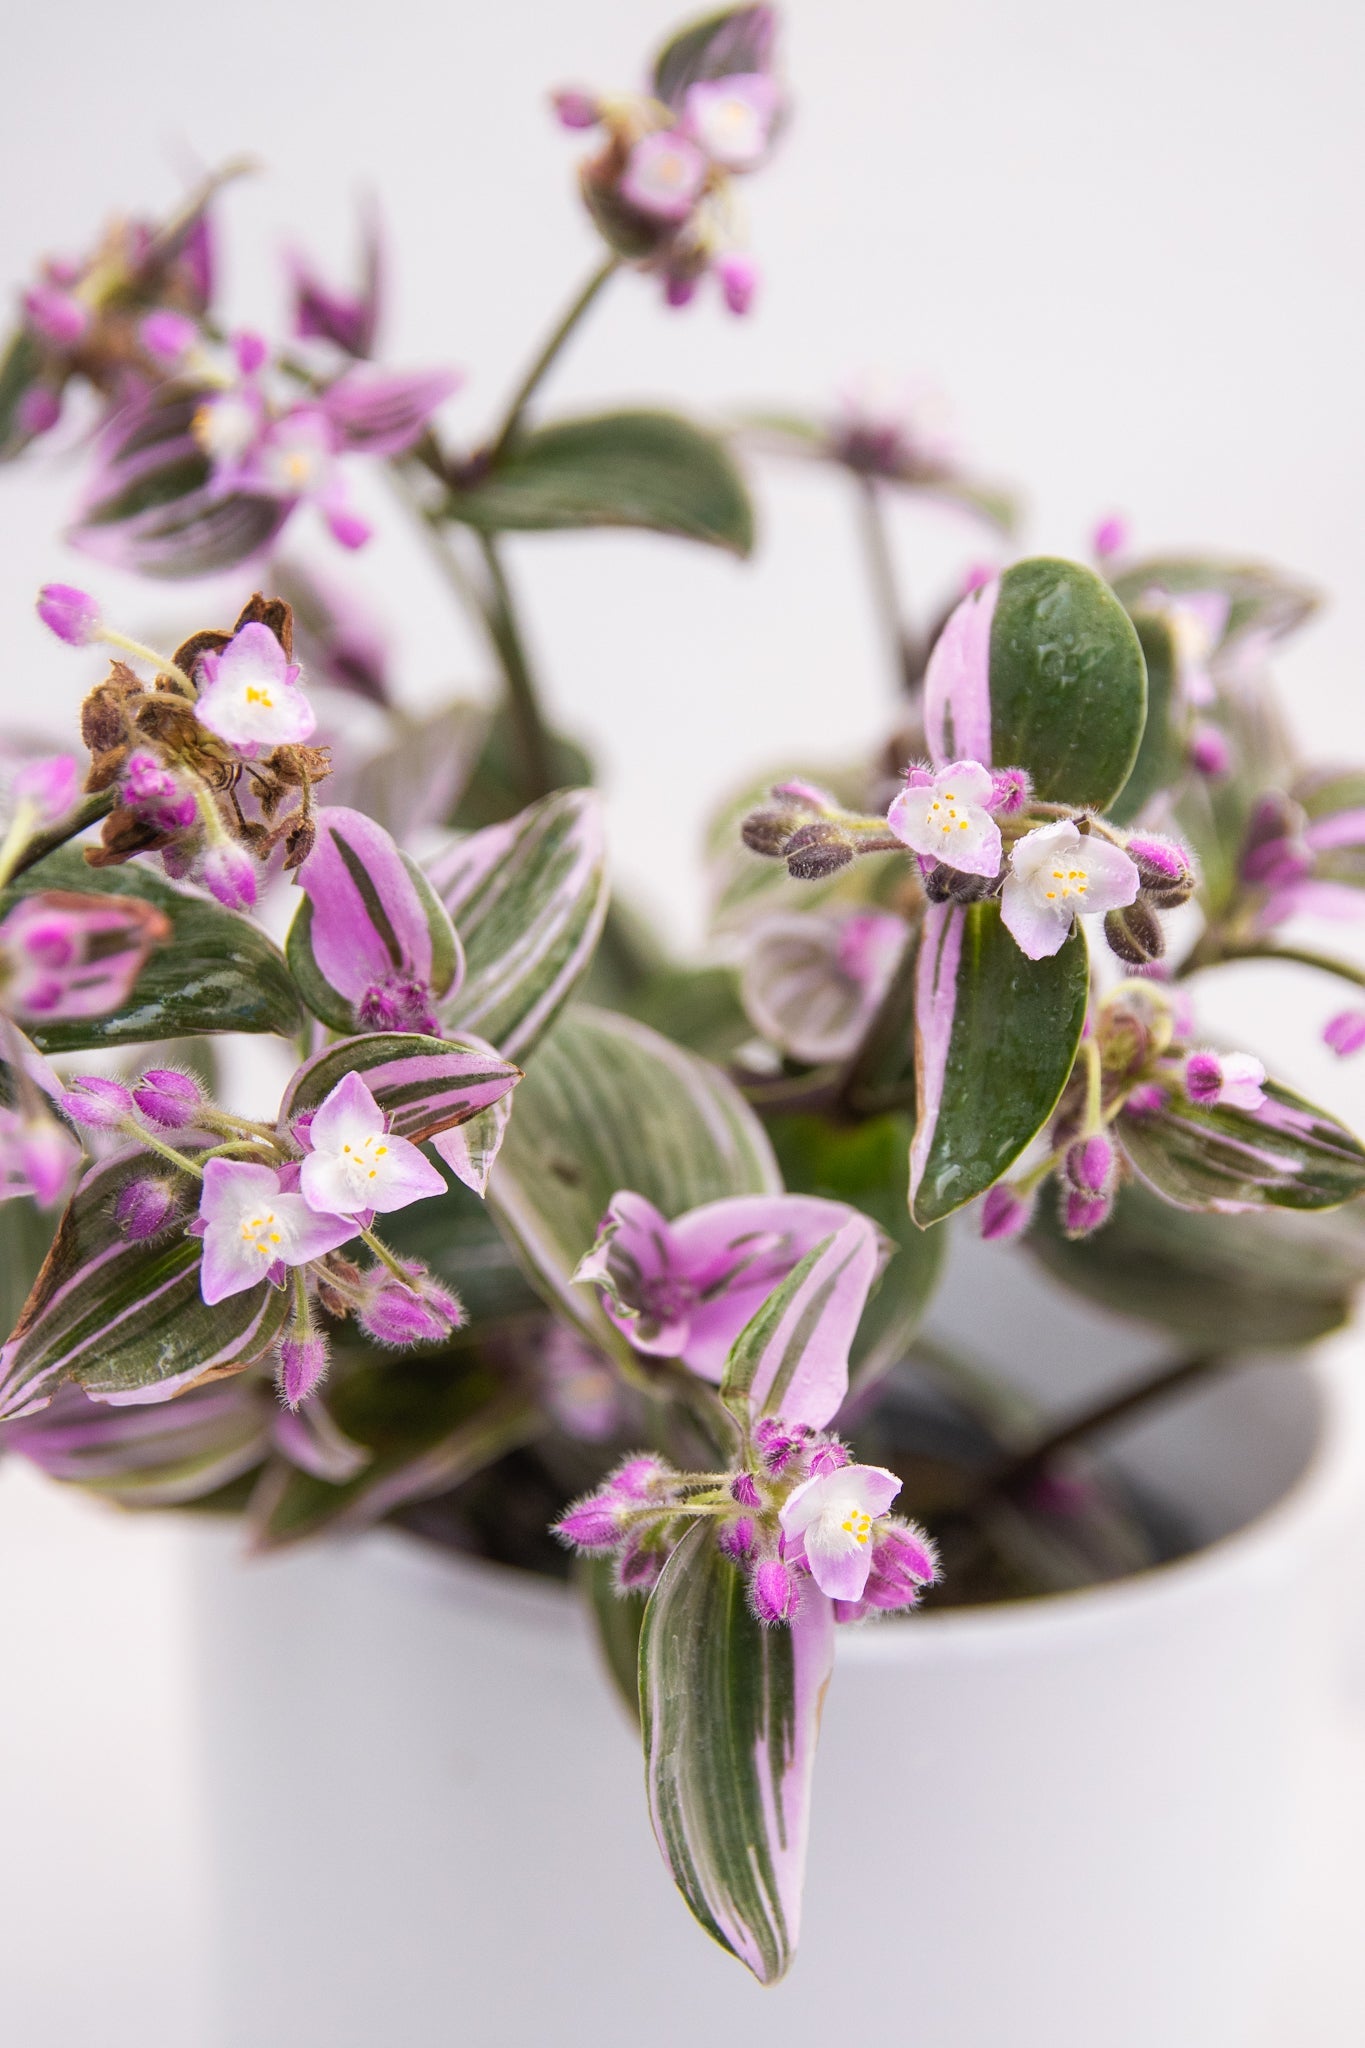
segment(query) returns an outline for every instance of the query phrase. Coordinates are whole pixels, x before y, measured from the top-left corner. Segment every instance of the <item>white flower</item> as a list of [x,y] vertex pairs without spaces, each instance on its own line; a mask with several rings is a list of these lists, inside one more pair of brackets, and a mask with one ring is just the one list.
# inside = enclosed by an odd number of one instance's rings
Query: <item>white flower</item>
[[894,834],[913,851],[962,872],[994,879],[999,871],[1002,852],[1001,832],[985,805],[995,783],[992,772],[974,760],[957,761],[910,785],[892,802],[887,821]]
[[205,653],[198,664],[199,695],[194,709],[200,722],[229,745],[243,752],[306,741],[315,730],[316,714],[298,683],[300,669],[289,661],[274,634],[263,623],[253,622],[241,627],[221,653]]
[[1002,921],[1027,957],[1037,960],[1055,954],[1067,939],[1077,913],[1102,913],[1133,903],[1140,887],[1139,871],[1129,855],[1096,832],[1084,834],[1068,820],[1032,830],[1016,843],[1001,900]]
[[676,130],[648,134],[633,146],[618,188],[622,197],[640,212],[662,221],[681,222],[691,212],[706,182],[707,166],[705,157],[693,143]]
[[780,102],[776,82],[765,74],[752,73],[698,82],[689,89],[685,102],[685,127],[713,163],[732,171],[749,171],[758,166],[767,152]]
[[205,1303],[212,1305],[272,1277],[278,1268],[302,1265],[345,1243],[357,1231],[353,1219],[316,1213],[298,1193],[282,1191],[279,1173],[264,1165],[211,1158],[206,1165],[200,1207],[203,1243],[201,1290]]
[[803,1550],[810,1572],[820,1590],[834,1599],[856,1601],[862,1597],[871,1565],[874,1523],[885,1514],[901,1488],[901,1480],[884,1468],[853,1464],[812,1478],[795,1488],[779,1512],[789,1560],[795,1550]]
[[301,1167],[300,1186],[303,1198],[315,1212],[354,1216],[364,1212],[392,1212],[420,1199],[445,1193],[446,1180],[411,1141],[387,1133],[385,1116],[359,1074],[348,1073],[313,1114],[307,1135],[311,1149]]

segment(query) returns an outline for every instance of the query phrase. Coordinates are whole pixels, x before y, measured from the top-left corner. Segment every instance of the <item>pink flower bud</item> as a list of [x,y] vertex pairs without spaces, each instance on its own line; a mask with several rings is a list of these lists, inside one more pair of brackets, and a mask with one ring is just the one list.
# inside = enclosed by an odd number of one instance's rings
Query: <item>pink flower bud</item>
[[225,841],[209,848],[204,857],[200,873],[203,885],[224,907],[239,911],[249,911],[256,903],[258,890],[256,866],[251,857],[239,846]]
[[114,1217],[125,1236],[131,1240],[142,1241],[158,1236],[175,1218],[180,1208],[179,1192],[173,1183],[165,1179],[148,1177],[132,1180],[125,1184],[114,1203]]
[[72,646],[89,645],[99,637],[101,622],[99,609],[93,597],[73,586],[51,583],[40,588],[36,606],[40,619],[59,639]]
[[181,780],[150,753],[139,751],[128,757],[121,783],[121,794],[124,805],[157,830],[167,832],[186,830],[195,823],[198,813],[195,795]]
[[465,1322],[464,1308],[454,1294],[431,1277],[416,1261],[405,1262],[415,1285],[411,1288],[399,1284],[380,1267],[367,1277],[371,1289],[356,1313],[359,1324],[376,1343],[395,1348],[442,1341]]
[[150,313],[140,324],[139,337],[143,346],[159,363],[169,368],[180,362],[199,339],[199,330],[195,321],[188,316],[166,308]]
[[618,1557],[615,1576],[617,1586],[622,1592],[648,1593],[656,1583],[667,1560],[668,1550],[658,1544],[656,1532],[636,1530],[627,1540]]
[[35,438],[50,431],[61,417],[61,396],[47,386],[37,385],[25,392],[17,409],[17,425],[22,436]]
[[1010,768],[996,772],[985,806],[991,812],[1002,815],[1015,815],[1023,810],[1032,796],[1032,783],[1027,771],[1020,768]]
[[71,1121],[84,1128],[116,1128],[134,1113],[133,1097],[128,1088],[113,1080],[100,1076],[81,1076],[73,1078],[70,1087],[58,1098],[62,1111]]
[[744,1516],[729,1524],[723,1525],[716,1535],[717,1547],[734,1563],[744,1563],[751,1557],[755,1541],[755,1523],[751,1517]]
[[62,755],[28,762],[14,776],[10,791],[16,808],[23,806],[39,823],[50,824],[63,817],[73,808],[80,794],[81,776],[79,766],[73,756]]
[[1186,1091],[1192,1101],[1209,1106],[1217,1103],[1223,1083],[1223,1067],[1216,1054],[1207,1051],[1191,1053],[1186,1062],[1184,1079]]
[[573,1504],[553,1526],[553,1533],[570,1547],[586,1551],[615,1549],[620,1540],[619,1507],[613,1500],[600,1494],[591,1494]]
[[760,1495],[756,1484],[752,1476],[745,1471],[734,1475],[730,1482],[730,1492],[732,1497],[739,1505],[750,1508],[757,1508],[760,1504]]
[[1101,1199],[1111,1194],[1117,1170],[1117,1153],[1114,1144],[1106,1135],[1096,1134],[1070,1145],[1065,1157],[1064,1168],[1067,1181],[1074,1192],[1093,1201]]
[[756,1617],[767,1626],[789,1621],[795,1610],[799,1596],[795,1572],[783,1560],[769,1557],[758,1563],[750,1574],[749,1586],[751,1606]]
[[1103,564],[1126,550],[1130,540],[1130,531],[1128,521],[1121,515],[1113,514],[1100,521],[1095,528],[1092,537],[1092,550],[1095,557]]
[[610,1474],[602,1490],[605,1495],[633,1503],[646,1502],[657,1496],[660,1484],[674,1478],[673,1469],[662,1459],[650,1454],[639,1454],[627,1459]]
[[1365,1047],[1365,1009],[1348,1009],[1333,1016],[1323,1030],[1323,1041],[1340,1057],[1349,1057]]
[[1179,841],[1144,835],[1130,838],[1125,849],[1138,868],[1144,894],[1159,908],[1174,908],[1188,900],[1196,887],[1197,879],[1193,858],[1188,849]]
[[26,291],[23,301],[25,314],[31,327],[61,348],[70,348],[80,341],[89,324],[90,311],[70,294],[50,285],[40,284]]
[[600,118],[599,102],[586,91],[572,88],[560,88],[551,95],[551,103],[556,117],[562,126],[571,130],[585,130],[596,126]]
[[326,1337],[316,1329],[302,1332],[295,1330],[279,1342],[276,1380],[281,1397],[291,1410],[297,1409],[315,1390],[325,1375],[329,1364],[329,1347]]
[[682,309],[692,302],[697,293],[697,280],[694,275],[678,272],[666,273],[664,281],[664,301],[671,309]]
[[1108,1220],[1112,1207],[1112,1198],[1106,1196],[1098,1197],[1080,1194],[1070,1188],[1064,1192],[1062,1207],[1062,1222],[1066,1236],[1071,1239],[1079,1239],[1090,1235]]
[[1232,760],[1230,744],[1220,727],[1204,721],[1196,726],[1191,736],[1189,751],[1191,763],[1197,773],[1209,779],[1218,779],[1228,775]]
[[1000,1181],[986,1192],[980,1212],[980,1236],[987,1241],[1008,1240],[1021,1235],[1030,1223],[1034,1205],[1032,1196],[1024,1196],[1010,1182]]
[[134,1086],[133,1099],[139,1112],[150,1122],[167,1129],[180,1129],[191,1125],[205,1098],[200,1085],[192,1076],[170,1069],[152,1069],[145,1072]]
[[231,338],[231,345],[238,369],[243,377],[253,377],[262,369],[266,362],[268,354],[267,344],[261,335],[251,330],[240,330]]
[[820,1476],[844,1468],[850,1461],[850,1454],[843,1444],[836,1442],[827,1442],[817,1446],[810,1456],[809,1471],[811,1476]]
[[732,313],[742,316],[750,310],[758,287],[759,275],[758,267],[753,258],[743,252],[728,252],[717,260],[715,268],[726,306]]

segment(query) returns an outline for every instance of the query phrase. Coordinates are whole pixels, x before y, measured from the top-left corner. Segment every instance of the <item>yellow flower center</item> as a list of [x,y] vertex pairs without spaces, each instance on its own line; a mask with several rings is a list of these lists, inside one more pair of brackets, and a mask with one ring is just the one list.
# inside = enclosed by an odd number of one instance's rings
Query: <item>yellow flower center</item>
[[1061,886],[1045,891],[1047,901],[1066,900],[1073,895],[1082,897],[1087,893],[1089,875],[1084,868],[1064,869],[1057,867],[1052,870],[1052,879]]
[[262,688],[252,685],[248,685],[245,692],[246,702],[250,705],[258,705],[268,709],[274,709],[273,700],[268,689]]
[[247,1246],[264,1258],[272,1261],[279,1256],[279,1248],[283,1240],[274,1213],[267,1210],[241,1220],[240,1235]]
[[386,1156],[389,1148],[378,1135],[371,1135],[362,1140],[356,1147],[346,1143],[342,1148],[343,1158],[351,1173],[353,1179],[372,1179],[377,1177],[378,1167],[370,1162],[379,1160]]
[[957,801],[953,793],[945,793],[942,799],[935,798],[930,807],[929,816],[930,820],[936,823],[941,831],[946,834],[954,829],[963,830],[969,829],[969,820],[965,817],[960,816],[956,808]]
[[843,1531],[852,1535],[859,1544],[864,1545],[870,1541],[871,1518],[864,1510],[850,1507],[840,1525]]

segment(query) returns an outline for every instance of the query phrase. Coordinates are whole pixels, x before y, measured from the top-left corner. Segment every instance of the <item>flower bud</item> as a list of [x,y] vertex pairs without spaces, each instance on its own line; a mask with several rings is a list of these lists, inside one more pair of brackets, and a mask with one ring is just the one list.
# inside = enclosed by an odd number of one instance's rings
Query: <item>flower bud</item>
[[850,1462],[850,1454],[842,1443],[831,1441],[817,1446],[810,1456],[809,1471],[811,1477],[822,1476],[842,1468]]
[[581,89],[561,88],[551,94],[551,104],[556,117],[562,126],[571,130],[587,130],[597,125],[600,118],[599,102],[591,95]]
[[277,1357],[276,1383],[281,1397],[291,1410],[297,1409],[315,1390],[325,1375],[330,1360],[327,1339],[319,1331],[296,1329],[279,1342]]
[[739,1505],[749,1508],[757,1508],[760,1504],[760,1494],[753,1478],[748,1472],[741,1472],[734,1475],[730,1482],[730,1492],[732,1497]]
[[921,870],[925,894],[931,902],[940,903],[950,902],[963,905],[989,900],[999,892],[1000,878],[971,874],[940,863]]
[[192,1124],[205,1098],[199,1083],[191,1076],[172,1069],[152,1069],[145,1072],[132,1089],[133,1100],[139,1112],[150,1122],[168,1130],[182,1129]]
[[59,1104],[64,1114],[78,1126],[95,1129],[119,1127],[134,1111],[134,1099],[128,1088],[117,1082],[101,1076],[81,1076],[73,1078],[70,1087],[59,1097]]
[[757,289],[759,276],[758,267],[752,257],[742,252],[734,251],[719,258],[714,266],[726,306],[732,313],[742,316],[750,310]]
[[1140,895],[1134,902],[1122,908],[1109,911],[1104,918],[1103,930],[1107,944],[1118,957],[1134,967],[1142,967],[1163,957],[1165,949],[1165,938],[1157,915]]
[[1068,1148],[1064,1162],[1064,1172],[1067,1183],[1076,1194],[1095,1200],[1108,1196],[1113,1188],[1117,1171],[1117,1152],[1112,1140],[1106,1135],[1098,1133],[1087,1138],[1079,1139]]
[[604,1494],[624,1501],[643,1503],[659,1497],[661,1485],[675,1478],[674,1469],[664,1460],[652,1454],[637,1454],[628,1458],[613,1470],[603,1488]]
[[1219,779],[1227,775],[1231,767],[1232,757],[1229,741],[1220,728],[1208,722],[1202,722],[1195,727],[1190,740],[1189,753],[1191,764],[1197,773],[1209,779]]
[[1112,1197],[1097,1197],[1080,1194],[1071,1189],[1065,1189],[1063,1195],[1061,1214],[1064,1232],[1069,1239],[1076,1240],[1090,1235],[1108,1220],[1112,1207]]
[[1186,902],[1197,887],[1197,878],[1192,859],[1187,849],[1180,842],[1148,836],[1130,838],[1125,849],[1137,867],[1143,892],[1149,902],[1159,909],[1175,908]]
[[838,826],[827,820],[816,820],[800,827],[787,842],[785,849],[788,872],[794,879],[812,881],[826,878],[850,864],[854,857],[854,847]]
[[668,1547],[660,1544],[656,1530],[636,1530],[630,1535],[621,1551],[616,1564],[615,1579],[618,1590],[624,1593],[648,1593],[657,1582],[669,1553]]
[[134,1241],[148,1240],[160,1234],[176,1217],[180,1208],[179,1190],[168,1180],[149,1176],[132,1180],[126,1183],[115,1200],[113,1213],[116,1221],[126,1237]]
[[772,1625],[789,1621],[795,1610],[799,1596],[795,1572],[783,1560],[769,1557],[758,1563],[751,1572],[749,1586],[752,1610],[761,1623]]
[[264,367],[268,354],[268,346],[263,336],[252,330],[240,330],[231,337],[231,345],[238,369],[243,377],[253,377]]
[[183,830],[194,824],[198,807],[193,792],[152,754],[139,750],[128,758],[121,781],[122,802],[143,821],[161,832]]
[[616,1548],[620,1540],[619,1508],[615,1502],[603,1494],[591,1494],[575,1502],[552,1527],[552,1532],[569,1546],[583,1551],[608,1550]]
[[979,1224],[981,1239],[989,1241],[1005,1241],[1021,1235],[1028,1227],[1033,1213],[1033,1197],[1024,1195],[1011,1183],[1001,1180],[988,1190],[982,1202]]
[[782,857],[793,834],[803,822],[803,816],[800,812],[772,807],[764,807],[749,814],[741,824],[740,834],[744,844],[754,853],[768,857]]
[[985,808],[998,815],[1016,815],[1026,807],[1032,795],[1032,783],[1028,772],[1021,768],[1008,768],[995,773],[992,788],[987,798]]
[[1097,560],[1104,565],[1127,548],[1129,541],[1129,528],[1127,520],[1121,515],[1110,515],[1098,523],[1092,535],[1092,551]]
[[379,1267],[366,1277],[370,1287],[366,1298],[356,1312],[360,1326],[372,1340],[384,1346],[399,1348],[444,1340],[467,1319],[458,1298],[434,1279],[415,1261],[406,1263],[413,1280],[413,1287],[403,1286]]
[[222,904],[231,910],[248,911],[255,905],[257,898],[257,877],[255,862],[241,847],[225,841],[210,848],[203,859],[200,878],[206,889]]
[[161,308],[146,316],[139,327],[139,338],[144,348],[165,368],[175,367],[200,338],[196,322],[188,316],[167,308]]
[[722,1526],[716,1536],[717,1547],[734,1563],[745,1563],[752,1554],[755,1542],[755,1523],[751,1517],[745,1516]]
[[70,348],[80,341],[90,323],[89,309],[68,292],[48,284],[40,284],[26,291],[23,301],[25,315],[31,327],[60,348]]
[[1126,1114],[1142,1117],[1158,1114],[1165,1106],[1168,1093],[1159,1083],[1141,1083],[1129,1092],[1125,1099],[1124,1108]]
[[664,278],[664,301],[671,309],[684,309],[695,298],[698,287],[698,279],[694,272],[669,271]]
[[50,582],[41,588],[36,603],[39,619],[60,639],[71,647],[88,645],[98,639],[102,623],[99,608],[94,598],[75,587]]
[[1349,1057],[1365,1047],[1365,1009],[1348,1009],[1333,1016],[1323,1030],[1323,1041],[1340,1057]]

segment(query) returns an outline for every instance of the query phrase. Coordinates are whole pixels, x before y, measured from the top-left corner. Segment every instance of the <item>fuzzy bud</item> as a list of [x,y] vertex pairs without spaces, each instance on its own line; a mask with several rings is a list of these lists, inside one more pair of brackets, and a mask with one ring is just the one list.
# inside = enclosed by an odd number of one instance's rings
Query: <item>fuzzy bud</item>
[[116,1128],[132,1115],[135,1101],[128,1088],[117,1082],[101,1076],[74,1077],[69,1088],[59,1097],[59,1105],[65,1115],[78,1126],[91,1129]]
[[51,582],[40,589],[36,603],[39,619],[60,639],[70,646],[83,646],[91,644],[99,638],[102,623],[99,608],[94,598],[77,588]]
[[1088,1236],[1101,1227],[1108,1220],[1112,1207],[1112,1198],[1083,1195],[1068,1187],[1063,1192],[1061,1215],[1064,1232],[1069,1239],[1075,1240]]
[[995,773],[991,790],[987,798],[985,808],[998,815],[1015,815],[1024,810],[1032,796],[1032,781],[1027,771],[1021,768],[1008,768]]
[[69,293],[49,284],[39,284],[25,293],[23,300],[25,315],[31,327],[60,348],[73,348],[84,336],[90,320],[89,309]]
[[1130,838],[1125,849],[1137,867],[1143,892],[1149,902],[1159,909],[1173,909],[1188,901],[1197,886],[1197,878],[1192,858],[1184,846],[1176,841],[1146,836]]
[[411,976],[392,974],[364,990],[356,1007],[356,1015],[363,1030],[372,1031],[425,1033],[439,1035],[440,1025],[433,1006],[432,992],[426,983]]
[[1195,727],[1190,740],[1189,753],[1191,764],[1197,773],[1208,779],[1221,779],[1229,773],[1232,761],[1230,744],[1221,729],[1212,723],[1202,722]]
[[124,1185],[114,1203],[114,1217],[124,1235],[132,1241],[148,1240],[158,1235],[175,1219],[180,1207],[179,1192],[171,1181],[152,1177],[131,1180]]
[[612,1499],[602,1494],[591,1494],[574,1503],[553,1526],[552,1532],[569,1547],[585,1551],[602,1551],[616,1548],[620,1540],[619,1508]]
[[193,792],[152,754],[140,750],[128,757],[121,782],[122,803],[143,821],[159,831],[185,830],[195,823],[197,806]]
[[1333,1016],[1324,1028],[1322,1036],[1327,1046],[1340,1057],[1350,1057],[1365,1047],[1365,1009],[1348,1009]]
[[1223,1085],[1223,1067],[1217,1055],[1206,1050],[1191,1053],[1186,1062],[1184,1079],[1186,1092],[1191,1101],[1207,1106],[1216,1105]]
[[790,1621],[799,1597],[796,1577],[791,1567],[780,1559],[769,1558],[761,1561],[752,1569],[749,1585],[752,1610],[759,1621],[768,1626]]
[[1106,1135],[1096,1134],[1087,1138],[1079,1139],[1068,1148],[1064,1163],[1065,1178],[1071,1189],[1078,1194],[1096,1200],[1108,1196],[1113,1189],[1118,1165],[1116,1147]]
[[618,1557],[615,1574],[616,1584],[620,1592],[648,1594],[657,1582],[668,1556],[668,1549],[660,1544],[655,1531],[634,1531],[627,1540]]
[[757,1508],[760,1504],[760,1494],[753,1478],[748,1472],[741,1472],[734,1475],[730,1482],[730,1492],[732,1497],[739,1505],[749,1508]]
[[745,1563],[752,1555],[756,1538],[755,1523],[751,1517],[744,1516],[731,1523],[723,1525],[717,1533],[716,1542],[722,1553],[737,1564]]
[[818,1445],[811,1454],[809,1462],[809,1472],[812,1477],[823,1476],[846,1466],[850,1461],[850,1454],[844,1445],[835,1440]]
[[328,1340],[317,1330],[296,1330],[281,1340],[278,1347],[276,1381],[281,1398],[291,1410],[296,1410],[315,1390],[325,1375],[329,1364]]
[[551,94],[551,104],[556,118],[563,127],[570,130],[587,130],[597,125],[601,117],[599,103],[592,95],[580,89],[561,88]]
[[170,1069],[152,1069],[145,1072],[133,1088],[133,1100],[138,1110],[149,1122],[169,1130],[182,1129],[192,1124],[205,1098],[200,1085],[192,1076]]
[[739,252],[731,252],[718,259],[715,268],[726,306],[732,313],[742,316],[750,310],[757,290],[759,275],[758,266],[750,255]]
[[925,894],[934,903],[954,903],[964,905],[988,900],[999,893],[1000,878],[970,874],[940,863],[921,869]]
[[1008,1181],[1000,1181],[987,1191],[981,1206],[979,1222],[981,1239],[988,1241],[1007,1241],[1020,1235],[1028,1228],[1033,1212],[1033,1198],[1022,1194]]
[[853,861],[855,849],[841,829],[830,821],[816,820],[800,827],[787,842],[785,854],[789,874],[795,879],[811,881],[823,879],[836,873]]
[[673,1468],[665,1461],[653,1454],[643,1453],[628,1458],[611,1472],[603,1490],[605,1495],[633,1503],[644,1503],[658,1497],[661,1487],[674,1478]]
[[243,849],[225,841],[211,847],[204,857],[200,877],[204,886],[224,907],[239,911],[248,911],[255,905],[257,898],[257,876],[255,862]]
[[783,855],[792,836],[803,822],[802,813],[766,806],[749,814],[741,824],[740,833],[743,842],[752,852],[767,857],[775,858]]
[[390,1277],[384,1269],[375,1269],[367,1297],[356,1313],[360,1326],[374,1342],[394,1349],[444,1340],[467,1319],[457,1296],[437,1282],[416,1261],[407,1263],[414,1285],[408,1288]]
[[1107,945],[1121,959],[1135,967],[1145,966],[1163,957],[1165,949],[1165,939],[1159,919],[1154,911],[1140,895],[1134,902],[1124,907],[1109,911],[1104,918],[1103,930]]

